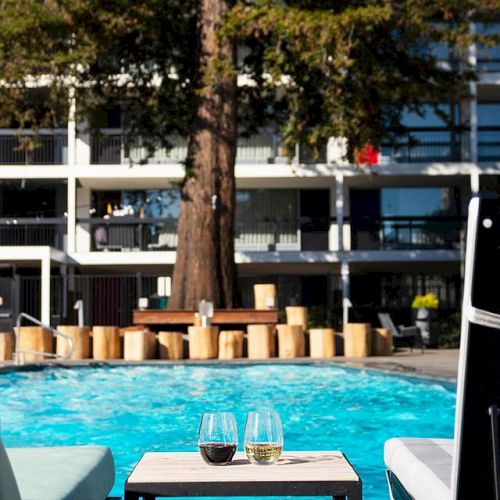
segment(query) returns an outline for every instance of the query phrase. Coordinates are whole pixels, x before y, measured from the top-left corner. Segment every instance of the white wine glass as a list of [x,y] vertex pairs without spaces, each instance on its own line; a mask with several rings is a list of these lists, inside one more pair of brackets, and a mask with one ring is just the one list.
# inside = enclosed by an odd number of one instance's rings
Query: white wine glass
[[281,421],[278,413],[271,411],[256,411],[247,413],[244,435],[244,446],[246,454],[251,463],[261,465],[272,465],[277,461],[281,454],[283,447],[283,435]]
[[210,465],[225,465],[231,462],[236,451],[238,442],[236,421],[233,414],[228,412],[220,412],[216,413],[204,413],[200,423],[198,445],[200,453],[204,461]]

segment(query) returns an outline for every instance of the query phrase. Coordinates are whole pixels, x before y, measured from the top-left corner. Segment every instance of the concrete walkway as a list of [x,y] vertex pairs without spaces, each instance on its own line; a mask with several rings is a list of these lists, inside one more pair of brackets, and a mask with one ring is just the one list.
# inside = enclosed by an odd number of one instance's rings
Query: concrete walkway
[[459,349],[426,349],[423,354],[419,349],[412,352],[408,350],[402,350],[396,353],[392,356],[377,357],[373,357],[358,359],[340,357],[334,359],[337,361],[341,361],[351,365],[362,365],[370,367],[393,371],[401,371],[418,375],[451,379],[454,380],[457,376],[459,353]]

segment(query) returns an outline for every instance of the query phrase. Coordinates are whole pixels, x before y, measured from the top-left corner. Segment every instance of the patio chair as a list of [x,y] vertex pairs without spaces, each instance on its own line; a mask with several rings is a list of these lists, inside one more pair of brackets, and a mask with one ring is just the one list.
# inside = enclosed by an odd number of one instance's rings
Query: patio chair
[[42,447],[5,449],[0,438],[0,500],[102,500],[106,499],[113,485],[115,478],[113,456],[108,448],[100,446]]
[[422,351],[424,350],[424,345],[420,329],[416,326],[406,326],[400,325],[396,327],[389,313],[378,313],[378,317],[382,327],[390,330],[392,334],[394,346],[399,345],[409,345],[412,351],[417,339],[420,344]]
[[460,356],[459,362],[454,440],[406,438],[392,439],[385,443],[384,454],[391,496],[395,500],[409,499],[420,500],[451,500],[500,499],[500,442],[498,421],[500,417],[500,307],[497,294],[491,292],[500,280],[500,268],[496,264],[500,256],[500,204],[498,200],[474,198],[470,203],[467,242]]

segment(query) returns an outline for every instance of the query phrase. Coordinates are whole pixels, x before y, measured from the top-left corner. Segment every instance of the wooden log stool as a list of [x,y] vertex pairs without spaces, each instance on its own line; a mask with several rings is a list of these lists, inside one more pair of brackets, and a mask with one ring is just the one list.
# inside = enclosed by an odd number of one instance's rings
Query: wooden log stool
[[131,361],[139,361],[154,358],[156,347],[156,338],[155,333],[147,329],[142,329],[140,330],[129,330],[124,333],[124,360]]
[[372,330],[372,355],[377,356],[388,356],[392,355],[393,351],[393,345],[392,334],[390,330],[385,328],[376,328]]
[[256,310],[265,309],[272,309],[276,308],[276,284],[255,284],[253,288],[254,288],[254,306]]
[[218,327],[188,326],[189,346],[189,359],[213,359],[218,357]]
[[[53,344],[54,346],[53,335],[51,331],[42,327],[36,326],[26,326],[14,329],[17,331],[17,350],[26,350],[50,353],[54,353]],[[42,360],[48,358],[49,356],[35,354],[21,353],[19,356],[19,360],[21,364]]]
[[249,359],[267,359],[276,356],[276,333],[274,325],[268,324],[256,324],[254,325],[248,325],[247,330],[248,335],[247,337],[248,343],[247,347]]
[[112,326],[94,326],[92,330],[93,342],[93,359],[97,360],[120,359],[121,355],[121,350],[120,335],[118,327]]
[[301,357],[305,356],[305,333],[307,332],[308,322],[308,311],[307,307],[297,306],[288,306],[284,309],[286,310],[287,324],[290,325],[298,325],[302,326],[302,334],[299,339],[299,356]]
[[221,331],[219,335],[219,348],[218,359],[225,360],[239,358],[243,357],[243,345],[244,331],[234,330],[232,331]]
[[335,330],[330,328],[317,328],[309,330],[310,348],[310,354],[311,358],[329,358],[334,357],[336,353],[335,348]]
[[371,325],[367,323],[348,323],[344,325],[344,355],[347,357],[366,357],[371,355]]
[[158,335],[159,345],[159,359],[168,359],[179,360],[183,359],[183,332],[178,332],[160,331]]
[[0,361],[9,361],[13,359],[14,345],[14,334],[11,332],[0,332]]
[[[72,339],[74,348],[72,356],[68,359],[78,360],[90,358],[90,327],[83,327],[64,325],[59,325],[57,328],[58,331],[68,336]],[[69,342],[63,337],[57,335],[56,346],[56,353],[61,356],[66,356],[69,351]]]
[[302,350],[305,343],[304,338],[304,332],[301,325],[277,324],[278,338],[278,352],[279,358],[293,358],[300,357],[303,351]]

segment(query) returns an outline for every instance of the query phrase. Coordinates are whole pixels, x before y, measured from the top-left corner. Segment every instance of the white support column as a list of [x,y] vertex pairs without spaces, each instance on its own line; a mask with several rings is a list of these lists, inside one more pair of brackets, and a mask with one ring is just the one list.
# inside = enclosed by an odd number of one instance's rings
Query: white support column
[[480,172],[478,168],[475,168],[470,174],[470,178],[471,196],[477,196],[480,190]]
[[67,185],[67,246],[66,251],[69,253],[74,253],[76,249],[76,179],[73,172],[68,176]]
[[343,322],[344,325],[349,322],[349,308],[351,307],[350,296],[350,286],[349,263],[346,261],[341,261],[341,274],[342,296]]
[[51,277],[51,273],[50,254],[48,253],[42,257],[41,264],[41,319],[40,317],[41,322],[47,325],[50,325],[51,317],[50,313],[51,295],[50,285]]
[[76,164],[76,106],[75,91],[74,87],[69,87],[69,108],[67,129],[68,141],[68,165],[72,167]]
[[338,235],[338,251],[343,252],[344,250],[343,224],[344,222],[344,179],[342,174],[337,174],[335,179],[336,181],[336,212]]
[[86,120],[79,120],[78,125],[78,132],[76,137],[76,141],[75,162],[78,165],[90,165],[91,159],[91,138],[88,124]]
[[477,107],[477,87],[476,83],[470,83],[470,110],[469,108],[470,115],[470,160],[473,164],[478,162],[478,130]]
[[328,233],[329,246],[328,244],[329,251],[339,251],[338,234],[338,225],[336,219],[336,186],[334,182],[331,183],[329,192],[330,196],[329,201],[329,215],[330,219],[329,226],[329,235]]
[[[91,192],[89,188],[78,187],[76,191],[76,198],[77,202],[76,215],[77,219],[87,219],[90,217],[91,201]],[[76,227],[76,252],[89,252],[91,249],[91,229],[89,224],[79,222]]]

